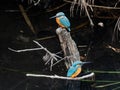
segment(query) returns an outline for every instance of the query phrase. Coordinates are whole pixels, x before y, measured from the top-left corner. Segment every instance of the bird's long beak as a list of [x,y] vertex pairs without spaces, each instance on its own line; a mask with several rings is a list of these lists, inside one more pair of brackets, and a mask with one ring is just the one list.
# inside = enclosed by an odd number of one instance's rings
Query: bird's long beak
[[92,62],[82,62],[82,64],[87,64]]
[[49,18],[50,19],[58,17],[57,16],[56,15]]

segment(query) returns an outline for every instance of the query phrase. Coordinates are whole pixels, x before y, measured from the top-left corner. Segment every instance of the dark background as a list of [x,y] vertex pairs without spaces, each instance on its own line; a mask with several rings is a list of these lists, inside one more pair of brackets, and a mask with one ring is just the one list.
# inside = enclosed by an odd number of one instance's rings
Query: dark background
[[[120,84],[106,86],[102,88],[94,88],[99,85],[104,85],[108,84],[113,83],[112,81],[120,81],[120,74],[115,74],[107,73],[109,74],[101,73],[95,73],[95,80],[97,81],[91,82],[85,82],[75,81],[77,82],[72,81],[70,82],[65,80],[61,80],[41,78],[29,78],[24,75],[27,73],[31,73],[50,74],[54,75],[55,74],[65,76],[66,74],[66,70],[63,62],[59,63],[57,66],[53,67],[53,71],[49,71],[49,66],[45,66],[42,57],[46,53],[43,51],[37,51],[17,53],[8,50],[8,46],[15,49],[21,49],[37,47],[32,41],[37,39],[42,45],[52,52],[55,53],[61,50],[58,38],[55,32],[56,28],[58,27],[54,19],[48,19],[55,14],[60,11],[63,11],[69,19],[71,23],[71,29],[72,27],[71,35],[74,40],[78,46],[81,45],[89,45],[85,48],[78,48],[80,52],[83,56],[88,53],[87,57],[87,61],[91,61],[93,63],[83,66],[84,70],[109,71],[120,71],[120,57],[119,53],[116,53],[110,49],[105,47],[106,44],[111,44],[111,41],[114,27],[116,23],[117,19],[120,15],[120,10],[111,10],[113,11],[97,9],[92,13],[90,13],[92,18],[95,25],[92,29],[90,25],[87,16],[79,16],[79,12],[72,17],[70,17],[70,13],[69,9],[71,4],[69,3],[62,7],[58,9],[51,11],[49,11],[67,2],[60,0],[42,0],[36,7],[32,4],[28,4],[27,1],[13,0],[0,0],[0,90],[81,90],[95,90],[111,90],[118,87]],[[18,5],[22,4],[35,29],[36,33],[34,35],[26,23],[20,11]],[[95,4],[99,5],[108,6],[113,6],[117,0],[95,0]],[[54,38],[42,40],[38,40],[38,39],[49,36],[55,36]],[[119,39],[111,45],[119,48]],[[99,21],[104,23],[104,27],[102,28],[96,25]],[[88,22],[87,24],[79,28],[75,28],[80,25],[86,22]],[[102,79],[104,82],[97,82]],[[104,81],[110,81],[106,83]],[[116,17],[111,16],[115,15]]]

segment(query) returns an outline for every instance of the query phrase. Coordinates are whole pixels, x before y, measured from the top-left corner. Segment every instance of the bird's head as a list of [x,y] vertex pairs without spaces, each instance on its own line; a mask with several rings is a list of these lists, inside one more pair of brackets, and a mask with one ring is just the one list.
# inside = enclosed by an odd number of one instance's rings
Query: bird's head
[[84,62],[80,61],[76,61],[72,64],[73,65],[69,67],[71,68],[68,69],[67,75],[68,77],[72,77],[72,78],[76,77],[81,73],[82,69],[82,65],[87,63],[91,63],[89,62]]
[[50,17],[50,19],[62,16],[66,16],[65,15],[63,12],[59,12],[54,16]]
[[83,65],[91,62],[84,62],[80,61],[76,61],[71,65],[74,67],[76,67],[78,65],[82,66]]

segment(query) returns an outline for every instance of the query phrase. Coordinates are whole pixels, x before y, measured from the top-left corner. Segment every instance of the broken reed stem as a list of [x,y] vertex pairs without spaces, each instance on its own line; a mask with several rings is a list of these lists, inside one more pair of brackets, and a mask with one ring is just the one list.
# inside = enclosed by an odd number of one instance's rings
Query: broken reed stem
[[31,31],[34,33],[32,34],[36,34],[35,30],[28,16],[27,15],[27,14],[24,9],[22,5],[20,4],[19,3],[19,8],[22,14],[22,15],[24,18]]
[[67,69],[71,66],[74,61],[79,61],[80,59],[80,55],[78,50],[76,44],[72,38],[69,31],[68,33],[67,30],[63,28],[60,28],[60,27],[56,29],[56,32],[58,36],[60,43],[62,51],[63,49],[64,57],[68,56],[68,58],[66,58],[65,63]]

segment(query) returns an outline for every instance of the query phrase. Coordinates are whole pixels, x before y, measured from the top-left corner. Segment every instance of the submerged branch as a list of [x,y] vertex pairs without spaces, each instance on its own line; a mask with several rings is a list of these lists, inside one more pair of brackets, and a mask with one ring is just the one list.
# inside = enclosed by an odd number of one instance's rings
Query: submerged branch
[[118,53],[120,53],[120,48],[115,48],[109,45],[107,45],[106,48],[110,48],[111,49],[115,52]]

